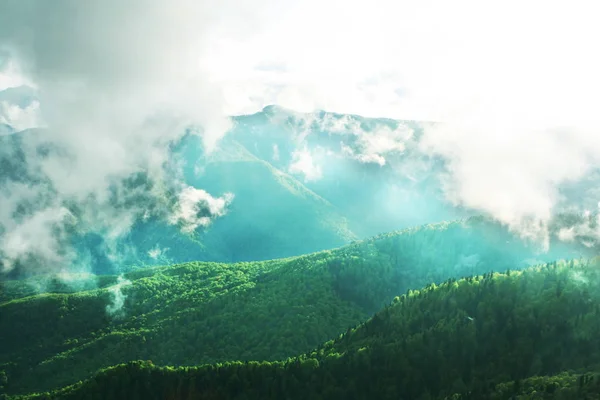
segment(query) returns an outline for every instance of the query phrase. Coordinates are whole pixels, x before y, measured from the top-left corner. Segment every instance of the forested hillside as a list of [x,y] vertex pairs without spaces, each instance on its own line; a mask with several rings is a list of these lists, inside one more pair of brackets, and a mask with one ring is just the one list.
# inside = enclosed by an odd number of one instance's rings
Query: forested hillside
[[[7,392],[14,393],[50,389],[84,379],[100,368],[136,359],[149,359],[159,365],[193,365],[233,360],[278,360],[305,352],[366,319],[400,293],[454,277],[504,270],[556,258],[572,257],[570,250],[557,248],[557,253],[537,254],[499,226],[483,219],[475,219],[425,226],[385,235],[337,249],[289,259],[232,264],[192,263],[165,267],[142,269],[117,277],[89,275],[65,281],[35,279],[3,282],[0,300],[0,367],[8,376]],[[34,291],[45,288],[55,293],[33,295]]]
[[94,378],[59,391],[34,398],[73,399],[88,398],[139,399],[407,399],[596,399],[600,388],[598,376],[594,371],[600,363],[600,342],[596,336],[600,326],[600,259],[590,261],[553,263],[525,270],[470,276],[459,280],[451,279],[440,285],[429,285],[421,290],[410,290],[365,322],[306,354],[278,362],[232,362],[195,367],[156,367],[150,361],[127,364],[105,370]]

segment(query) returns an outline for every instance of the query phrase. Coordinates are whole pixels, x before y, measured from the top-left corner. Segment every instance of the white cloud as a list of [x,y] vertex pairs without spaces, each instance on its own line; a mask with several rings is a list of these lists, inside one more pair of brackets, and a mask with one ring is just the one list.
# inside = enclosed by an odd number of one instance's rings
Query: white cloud
[[594,168],[600,166],[600,141],[596,135],[581,129],[557,129],[529,126],[509,114],[498,120],[490,116],[483,119],[469,120],[465,118],[459,121],[447,123],[428,130],[421,144],[424,151],[443,156],[448,162],[448,173],[444,182],[447,196],[452,202],[477,210],[487,212],[527,237],[548,243],[548,225],[562,199],[560,184],[581,179]]
[[382,166],[386,164],[386,159],[382,156],[376,153],[372,153],[362,154],[361,153],[357,154],[355,152],[351,147],[347,146],[342,142],[341,145],[342,153],[348,156],[357,160],[362,163],[373,163],[378,164]]
[[40,126],[39,117],[39,102],[36,101],[25,108],[22,108],[16,105],[5,102],[0,102],[0,124],[5,124],[11,126],[15,131],[19,131]]
[[311,150],[305,149],[292,152],[292,161],[289,167],[289,172],[293,174],[303,174],[305,181],[314,181],[320,179],[322,176],[322,170],[320,166],[315,161],[310,151]]
[[597,212],[600,211],[600,204],[598,210],[593,215],[590,210],[586,210],[583,214],[583,218],[579,221],[570,225],[559,229],[556,235],[561,241],[570,242],[578,241],[583,244],[589,247],[600,242],[600,214]]
[[232,193],[227,193],[223,196],[217,198],[213,197],[205,191],[191,187],[187,187],[180,192],[177,204],[174,213],[171,215],[169,220],[171,224],[175,225],[180,224],[182,232],[191,233],[199,227],[207,227],[211,223],[213,219],[225,215],[228,205],[232,202],[234,197]]
[[148,251],[148,256],[153,259],[156,260],[158,259],[166,253],[169,249],[167,248],[160,248],[157,243],[157,245],[155,247]]
[[[52,263],[57,265],[66,261],[71,261],[72,254],[63,252],[66,238],[65,227],[73,223],[73,217],[69,210],[63,207],[54,205],[33,213],[22,221],[14,222],[10,225],[5,225],[6,232],[0,242],[0,272],[10,272],[18,261],[24,261],[36,265],[41,261]],[[7,203],[5,198],[1,198],[0,203],[3,207]],[[24,255],[36,258],[22,260]]]
[[24,85],[33,86],[32,82],[28,81],[21,73],[15,61],[11,59],[9,53],[0,47],[0,91],[10,88],[17,87]]
[[117,284],[113,286],[108,289],[111,298],[111,302],[106,306],[105,310],[109,316],[120,316],[123,311],[123,309],[127,295],[123,293],[123,289],[128,286],[132,285],[132,282],[121,275],[117,279]]
[[413,130],[404,124],[399,124],[395,129],[382,122],[374,123],[367,129],[362,127],[360,121],[352,117],[348,116],[337,119],[329,116],[324,118],[320,123],[320,129],[334,134],[349,135],[353,136],[353,147],[346,145],[342,140],[341,147],[343,153],[363,163],[375,163],[381,166],[386,165],[386,155],[403,153],[406,148],[406,144],[413,139]]
[[[41,126],[39,111],[40,104],[35,94],[35,90],[27,86],[12,86],[0,91],[0,124],[8,125],[16,131],[20,131],[26,129]],[[13,84],[17,83],[17,80],[10,83]],[[0,76],[0,81],[3,79]]]
[[559,231],[557,237],[558,235],[559,240],[566,242],[573,242],[575,239],[575,227],[571,227],[567,228],[561,228]]
[[[279,108],[269,115],[271,122],[290,130],[297,147],[307,146],[308,137],[316,131],[325,132],[330,135],[339,135],[341,139],[340,146],[342,154],[355,159],[362,163],[375,163],[382,166],[386,164],[386,156],[403,153],[408,143],[413,141],[414,131],[404,123],[390,124],[390,121],[379,121],[371,120],[366,122],[361,119],[351,115],[338,115],[331,113],[314,112],[304,113]],[[296,152],[296,158],[293,162],[295,169],[310,170],[314,154],[306,154],[307,149]]]

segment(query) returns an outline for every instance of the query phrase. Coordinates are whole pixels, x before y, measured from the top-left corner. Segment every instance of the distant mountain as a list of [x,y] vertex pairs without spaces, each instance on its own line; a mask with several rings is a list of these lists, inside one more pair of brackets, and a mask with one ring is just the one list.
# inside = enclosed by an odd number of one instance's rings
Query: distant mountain
[[[388,120],[377,121],[357,117],[321,113],[317,117],[301,115],[275,107],[269,107],[255,115],[235,117],[233,129],[210,154],[206,154],[200,138],[189,133],[172,146],[171,158],[173,165],[181,165],[185,184],[204,190],[216,197],[231,192],[233,200],[226,214],[207,227],[201,227],[191,232],[181,232],[178,227],[156,218],[138,218],[129,232],[108,242],[106,233],[89,226],[84,229],[75,225],[71,240],[80,255],[77,264],[91,266],[91,271],[98,273],[114,273],[135,267],[201,260],[234,262],[288,257],[339,246],[369,235],[457,215],[444,205],[440,197],[416,186],[409,180],[398,179],[390,167],[360,162],[342,152],[349,146],[360,146],[369,129],[384,130],[394,146],[400,146],[395,135],[400,122]],[[43,143],[43,130],[29,130],[0,139],[0,161],[7,166],[0,171],[0,182],[12,182],[44,184],[44,193],[52,193],[53,182],[43,180],[43,171],[36,171],[36,176],[29,176],[26,157],[36,151],[39,157],[60,156],[60,150],[47,143],[32,149],[25,149],[34,134],[38,143]],[[319,167],[323,173],[317,181],[306,180],[305,160],[297,160],[299,151],[331,152]],[[333,118],[348,121],[349,127],[336,126],[333,133],[326,131]],[[128,202],[138,207],[149,199],[141,197],[136,205],[131,198],[115,207],[126,207]],[[356,136],[356,123],[368,130]],[[64,204],[75,215],[79,215],[72,205]],[[143,178],[140,185],[149,185]]]
[[215,261],[230,262],[264,260],[292,256],[340,246],[358,238],[349,228],[347,218],[332,204],[309,189],[295,178],[251,154],[235,140],[225,139],[214,153],[207,157],[203,155],[201,142],[196,136],[186,136],[174,152],[173,158],[181,158],[185,183],[191,186],[203,189],[215,196],[221,196],[232,192],[234,198],[225,216],[216,220],[209,226],[186,233],[162,220],[152,219],[136,222],[130,231],[119,240],[118,248],[124,254],[116,265],[104,255],[103,236],[96,234],[88,235],[85,242],[77,242],[82,251],[92,248],[91,260],[95,272],[113,272],[123,270],[122,264],[135,266],[168,264],[193,261]]
[[[29,399],[64,399],[87,398],[134,399],[148,398],[189,399],[396,399],[400,398],[419,399],[596,399],[600,390],[600,380],[596,369],[600,362],[600,342],[596,336],[600,325],[600,288],[599,263],[598,259],[585,262],[554,263],[521,271],[494,273],[449,280],[439,285],[430,285],[420,290],[412,290],[400,296],[367,321],[302,355],[275,362],[268,361],[230,362],[192,367],[188,366],[176,368],[155,366],[156,360],[130,363],[103,370],[94,377],[52,393],[33,395]],[[280,340],[295,342],[303,337],[279,336]],[[190,339],[182,334],[181,347],[190,343]],[[29,371],[33,382],[41,376]],[[120,341],[127,341],[127,335],[123,333]],[[112,348],[107,344],[104,351]]]
[[[127,187],[133,194],[114,202],[114,209],[161,210],[160,215],[136,215],[133,226],[119,235],[112,235],[92,225],[75,224],[68,227],[70,236],[66,241],[76,249],[78,256],[74,263],[96,273],[112,274],[142,267],[196,261],[237,262],[289,257],[340,246],[365,237],[422,224],[471,216],[475,212],[450,205],[445,201],[440,181],[445,161],[421,154],[417,141],[427,123],[368,118],[324,112],[298,113],[271,105],[256,114],[233,117],[233,127],[212,152],[206,153],[201,139],[189,131],[171,147],[167,181],[182,178],[183,183],[218,197],[231,194],[233,199],[224,214],[207,225],[186,232],[166,220],[176,201],[175,192],[169,192],[161,199],[151,198],[148,193],[160,183],[150,182],[144,171],[128,179]],[[38,129],[0,137],[0,186],[10,181],[36,185],[44,195],[52,192],[52,182],[28,174],[23,146],[28,146],[28,136],[35,135],[43,138],[44,130]],[[60,156],[60,150],[49,143],[27,151],[30,157]],[[82,208],[94,211],[96,204],[63,203],[75,217],[84,214]],[[570,192],[574,198],[581,188],[572,187]],[[13,276],[19,276],[18,268],[13,271]],[[111,188],[115,194],[121,189]],[[24,212],[32,207],[21,207]],[[31,264],[36,260],[23,260]]]
[[[128,264],[157,265],[156,261],[145,255],[154,248],[167,248],[162,264],[198,260],[234,262],[288,257],[338,246],[359,238],[438,220],[445,220],[470,215],[466,211],[450,207],[443,199],[434,169],[424,167],[425,160],[413,149],[406,148],[415,144],[408,140],[412,134],[418,135],[419,123],[408,121],[379,120],[330,113],[300,114],[270,105],[259,113],[233,118],[234,127],[211,154],[205,155],[200,138],[188,134],[174,147],[173,156],[183,168],[185,182],[217,196],[230,192],[235,196],[227,215],[193,234],[195,242],[201,245],[175,243],[171,240],[189,242],[172,234],[162,237],[160,233],[173,230],[159,223],[138,223],[124,242],[129,249],[137,249],[137,262],[133,258]],[[374,141],[379,140],[377,135],[383,135],[387,144],[381,152],[390,160],[384,165],[365,163],[346,153],[351,147],[370,152],[381,149],[364,148],[370,134]],[[308,177],[313,160],[321,175]],[[309,159],[299,159],[301,152],[307,152]],[[397,169],[399,164],[405,165],[399,173]]]
[[236,126],[228,135],[242,144],[249,152],[282,170],[289,171],[313,191],[329,201],[348,217],[351,229],[362,237],[415,225],[467,216],[468,212],[451,206],[445,202],[438,177],[444,162],[423,155],[418,149],[418,140],[428,123],[364,117],[320,111],[312,113],[299,113],[276,106],[268,106],[259,113],[235,118]]
[[193,365],[234,360],[281,360],[310,350],[365,320],[395,297],[431,283],[440,283],[448,279],[518,268],[581,254],[577,248],[555,248],[555,253],[541,254],[523,244],[499,225],[480,218],[420,227],[380,236],[337,249],[289,259],[231,264],[197,263],[142,269],[121,276],[69,275],[0,283],[0,369],[5,371],[10,382],[9,393],[22,393],[59,387],[88,377],[100,368],[137,359],[149,359],[160,365]]

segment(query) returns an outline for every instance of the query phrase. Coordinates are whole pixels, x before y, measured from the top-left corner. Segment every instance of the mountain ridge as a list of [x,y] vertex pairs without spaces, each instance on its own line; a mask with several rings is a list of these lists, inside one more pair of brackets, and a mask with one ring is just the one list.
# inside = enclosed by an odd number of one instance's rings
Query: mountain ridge
[[[137,270],[123,274],[121,278],[98,276],[101,288],[93,289],[94,282],[87,282],[89,291],[26,297],[17,301],[10,301],[10,296],[28,295],[20,281],[3,282],[4,298],[0,305],[0,369],[6,368],[11,378],[13,390],[45,390],[55,385],[65,385],[88,376],[98,369],[129,360],[150,359],[161,364],[191,365],[237,359],[262,359],[272,361],[308,351],[365,319],[403,292],[454,277],[528,266],[531,258],[551,260],[560,254],[536,255],[535,249],[507,240],[514,236],[498,225],[482,219],[471,219],[414,228],[354,243],[340,248],[297,257],[261,262],[242,262],[234,264],[191,263]],[[568,248],[561,253],[565,257],[570,254]],[[48,319],[57,322],[48,326]]]
[[[552,263],[522,270],[454,278],[400,295],[369,319],[311,351],[279,361],[262,361],[230,362],[194,367],[156,367],[152,361],[133,362],[104,370],[87,380],[56,391],[24,398],[69,399],[95,395],[101,398],[164,398],[177,399],[200,398],[222,399],[237,398],[253,399],[286,398],[360,399],[373,398],[389,399],[403,397],[418,399],[508,399],[516,395],[528,396],[521,399],[549,398],[564,399],[590,398],[599,391],[600,381],[596,372],[600,362],[600,345],[594,338],[599,325],[600,301],[597,288],[600,283],[600,257],[589,261]],[[542,391],[544,397],[536,397],[537,389]],[[573,274],[581,279],[572,280]]]

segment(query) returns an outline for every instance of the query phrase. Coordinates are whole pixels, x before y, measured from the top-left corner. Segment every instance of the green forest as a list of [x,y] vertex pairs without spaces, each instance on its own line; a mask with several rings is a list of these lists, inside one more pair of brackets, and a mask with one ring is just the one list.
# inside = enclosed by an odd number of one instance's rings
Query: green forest
[[[136,270],[119,276],[80,276],[69,281],[41,277],[2,282],[0,297],[0,391],[10,398],[113,398],[134,399],[359,398],[504,398],[523,392],[523,396],[553,395],[574,398],[596,386],[594,368],[600,357],[594,338],[600,309],[596,263],[589,261],[554,262],[552,258],[580,250],[555,247],[555,253],[542,253],[518,240],[504,228],[482,217],[429,225],[383,235],[336,249],[287,259],[229,264],[198,262]],[[518,271],[533,263],[544,265]]]
[[519,271],[508,271],[448,280],[440,285],[432,284],[420,290],[408,290],[365,322],[306,353],[280,361],[255,361],[215,363],[196,367],[160,367],[152,360],[132,362],[101,370],[92,378],[55,391],[20,397],[14,399],[294,399],[512,399],[597,399],[600,388],[600,376],[595,372],[600,362],[600,347],[596,337],[600,324],[600,259],[586,261],[555,262]]

